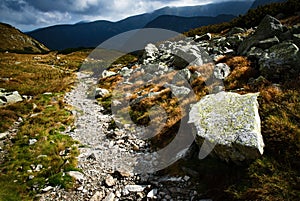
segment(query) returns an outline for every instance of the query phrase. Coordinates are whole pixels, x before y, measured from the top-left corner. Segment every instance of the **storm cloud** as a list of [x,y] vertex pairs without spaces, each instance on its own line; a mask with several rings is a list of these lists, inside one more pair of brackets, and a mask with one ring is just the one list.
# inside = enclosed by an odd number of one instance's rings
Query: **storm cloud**
[[[2,0],[0,3],[0,21],[3,22],[8,23],[24,31],[32,30],[37,28],[49,26],[57,24],[72,24],[81,21],[107,20],[114,21],[120,20],[126,17],[152,11],[167,6],[187,6],[205,4],[213,2],[228,1],[230,0],[156,0],[152,1],[148,0],[102,0]],[[239,0],[242,1],[249,1],[247,0]]]

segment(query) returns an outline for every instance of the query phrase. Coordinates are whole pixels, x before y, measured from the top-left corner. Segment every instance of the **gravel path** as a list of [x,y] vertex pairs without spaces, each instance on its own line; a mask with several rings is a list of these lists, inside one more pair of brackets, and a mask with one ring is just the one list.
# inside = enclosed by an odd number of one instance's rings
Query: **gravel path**
[[[78,72],[78,84],[72,91],[66,94],[65,98],[66,102],[74,107],[72,113],[76,116],[75,125],[76,129],[67,133],[75,139],[79,141],[81,145],[79,149],[80,153],[78,160],[78,168],[82,169],[82,173],[78,172],[68,173],[76,179],[76,188],[69,191],[56,187],[41,195],[40,200],[63,200],[67,201],[82,200],[89,200],[93,201],[100,200],[110,201],[119,200],[171,200],[173,196],[176,198],[172,200],[192,200],[197,193],[193,189],[188,187],[191,183],[188,176],[184,177],[166,177],[162,178],[149,174],[135,174],[135,169],[140,162],[141,158],[145,160],[145,154],[149,152],[149,145],[144,141],[136,138],[138,132],[143,132],[134,130],[128,125],[124,125],[124,128],[110,128],[109,126],[113,116],[103,114],[103,107],[97,104],[96,100],[88,98],[87,94],[91,86],[95,86],[97,80],[88,76],[90,75]],[[150,160],[155,161],[152,156],[146,164],[151,164]]]

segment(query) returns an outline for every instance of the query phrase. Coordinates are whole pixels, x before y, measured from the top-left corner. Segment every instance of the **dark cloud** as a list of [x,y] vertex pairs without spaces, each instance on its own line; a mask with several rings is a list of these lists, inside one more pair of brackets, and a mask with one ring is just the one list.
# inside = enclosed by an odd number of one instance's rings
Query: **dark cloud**
[[[0,21],[11,24],[22,30],[27,31],[37,28],[58,24],[72,24],[82,20],[87,21],[100,20],[102,19],[116,21],[132,15],[140,14],[146,12],[150,12],[156,9],[166,6],[179,6],[196,5],[211,2],[230,1],[228,0],[121,0],[123,1],[117,0],[0,0]],[[243,1],[250,1],[248,0],[240,0]]]

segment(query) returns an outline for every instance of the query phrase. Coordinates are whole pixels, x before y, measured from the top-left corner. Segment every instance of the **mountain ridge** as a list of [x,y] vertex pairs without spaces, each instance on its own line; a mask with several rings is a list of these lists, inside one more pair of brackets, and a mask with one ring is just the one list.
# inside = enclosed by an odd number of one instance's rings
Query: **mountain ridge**
[[[231,1],[229,2],[225,2],[198,6],[178,7],[173,8],[167,7],[159,9],[151,13],[146,13],[134,16],[115,22],[113,22],[102,20],[86,23],[82,23],[70,25],[56,25],[39,29],[26,33],[32,37],[40,41],[46,45],[51,49],[56,50],[60,50],[68,48],[87,47],[95,47],[97,46],[107,39],[120,33],[135,29],[140,29],[145,27],[149,22],[162,15],[173,14],[182,15],[189,15],[187,16],[178,16],[181,17],[196,17],[201,11],[201,17],[206,16],[214,17],[225,13],[233,15],[243,14],[248,11],[253,1],[246,2]],[[236,9],[232,9],[234,5]],[[198,27],[196,26],[191,28]]]

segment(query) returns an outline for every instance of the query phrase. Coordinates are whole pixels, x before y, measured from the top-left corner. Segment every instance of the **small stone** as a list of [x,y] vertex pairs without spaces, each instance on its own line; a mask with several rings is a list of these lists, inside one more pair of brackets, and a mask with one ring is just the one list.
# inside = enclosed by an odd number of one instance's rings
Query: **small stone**
[[147,198],[154,198],[157,194],[157,189],[153,189],[147,194]]
[[146,187],[147,186],[135,185],[128,185],[124,187],[126,188],[125,189],[131,192],[139,192],[143,191]]
[[115,195],[113,192],[111,192],[102,200],[105,201],[114,201]]
[[83,182],[85,179],[84,175],[80,172],[76,171],[69,171],[71,172],[67,172],[67,174],[75,179],[80,182]]
[[38,164],[35,168],[36,173],[37,172],[40,171],[43,167],[41,164]]
[[77,188],[78,191],[82,191],[84,188],[85,187],[81,186]]
[[36,143],[38,141],[35,139],[29,139],[29,145],[32,145]]
[[186,181],[187,181],[191,178],[188,176],[184,176],[183,180],[184,179]]
[[92,160],[97,160],[97,158],[95,154],[93,153],[91,154],[87,157],[87,159]]
[[34,178],[34,175],[29,175],[28,179],[31,180]]
[[110,175],[108,175],[105,180],[106,185],[109,187],[113,186],[114,184],[115,186],[115,181],[113,177]]
[[43,192],[47,192],[53,189],[53,187],[52,186],[48,186],[43,189],[42,190]]
[[9,135],[9,132],[7,131],[8,132],[0,133],[0,140],[4,139],[5,138]]
[[129,171],[121,168],[120,168],[116,170],[118,171],[117,172],[123,177],[131,177],[132,175]]
[[99,201],[103,199],[104,195],[104,193],[99,191],[98,191],[91,197],[90,201]]

